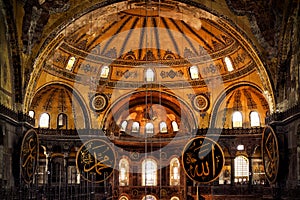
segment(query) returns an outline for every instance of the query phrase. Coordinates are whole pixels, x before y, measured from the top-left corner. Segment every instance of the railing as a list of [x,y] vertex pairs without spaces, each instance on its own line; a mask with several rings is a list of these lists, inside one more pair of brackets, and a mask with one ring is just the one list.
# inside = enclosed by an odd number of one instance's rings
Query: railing
[[[118,192],[114,194],[106,187],[89,184],[90,185],[83,184],[78,185],[67,185],[69,186],[62,185],[60,186],[56,185],[48,186],[50,185],[40,186],[32,185],[27,187],[6,189],[1,191],[1,199],[18,199],[22,200],[29,199],[37,199],[41,200],[48,199],[78,200],[95,199],[118,199],[118,195],[123,194],[142,196],[145,194],[151,194],[164,195],[164,199],[170,199],[173,195],[186,196],[182,193],[185,191],[183,186],[153,186],[149,187],[139,186],[135,186],[115,187],[114,190]],[[275,189],[264,185],[255,186],[243,185],[202,185],[198,187],[198,194],[202,196],[210,196],[217,199],[271,199]],[[197,187],[189,186],[188,185],[186,193],[195,197],[197,194]],[[292,192],[297,193],[297,190]]]
[[[138,138],[142,138],[140,137],[132,137],[135,135],[116,134],[120,136],[114,136],[108,135],[103,131],[100,129],[50,129],[46,129],[36,128],[38,134],[47,135],[53,135],[74,136],[82,135],[99,136],[105,136],[112,137],[112,139],[122,139],[135,140]],[[206,135],[207,133],[214,134],[220,134],[221,136],[236,135],[234,136],[241,135],[245,135],[249,134],[254,135],[258,135],[262,134],[264,127],[257,127],[253,128],[243,128],[221,129],[216,128],[208,129],[198,129],[196,133],[196,135]],[[169,139],[166,137],[160,137],[160,135],[155,135],[151,137],[154,140],[158,140],[159,142],[162,138],[167,139]],[[192,136],[189,132],[189,134],[178,133],[180,138],[181,137]],[[175,134],[173,134],[172,137],[170,135],[169,138],[174,138]]]
[[105,134],[102,130],[98,129],[52,129],[40,128],[36,128],[36,130],[38,134],[49,135],[57,135],[70,136],[87,135],[93,135],[97,136],[102,135],[104,136]]
[[300,114],[300,103],[292,107],[285,111],[281,112],[276,112],[271,115],[266,117],[266,123],[268,124],[275,121],[282,121],[289,118],[290,117],[294,116],[295,115]]
[[232,128],[228,129],[214,128],[202,129],[198,129],[197,134],[198,135],[206,135],[207,133],[212,134],[220,134],[221,136],[232,135],[242,135],[251,134],[258,135],[262,134],[264,127],[254,127],[252,128]]
[[12,119],[13,120],[19,123],[22,122],[26,122],[33,126],[34,126],[35,122],[35,120],[26,114],[25,114],[21,112],[16,112],[9,108],[8,108],[5,106],[1,104],[0,105],[0,114],[2,114],[2,115]]
[[62,185],[60,186],[56,185],[52,186],[47,185],[43,186],[37,186],[33,184],[29,185],[24,185],[20,188],[2,189],[0,199],[7,200],[34,200],[32,199],[41,200],[60,200],[58,199],[65,200],[85,200],[90,199],[88,200],[99,199],[110,199],[112,195],[106,192],[106,188],[102,186],[91,185],[70,185],[66,186]]

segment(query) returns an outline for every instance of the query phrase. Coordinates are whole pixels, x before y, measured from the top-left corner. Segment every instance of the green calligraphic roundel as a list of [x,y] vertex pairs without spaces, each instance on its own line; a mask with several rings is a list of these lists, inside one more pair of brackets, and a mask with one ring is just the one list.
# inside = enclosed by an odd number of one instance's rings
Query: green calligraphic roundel
[[218,178],[222,170],[225,163],[224,154],[219,144],[211,139],[207,137],[202,136],[198,136],[190,140],[185,147],[182,153],[182,161],[184,170],[187,176],[191,179],[199,183],[210,183]]
[[266,126],[263,132],[262,139],[262,153],[263,161],[265,172],[266,177],[270,183],[274,183],[276,181],[278,172],[279,164],[279,156],[278,141],[276,135],[273,130],[271,126]]
[[38,136],[35,130],[31,129],[27,131],[23,138],[22,142],[21,151],[20,158],[21,156],[21,172],[23,179],[26,183],[31,183],[33,180],[34,175],[36,170],[38,159],[39,149],[38,140]]
[[77,153],[76,158],[76,166],[81,175],[85,180],[95,183],[99,183],[104,181],[108,179],[112,174],[115,167],[116,157],[113,149],[109,143],[104,140],[100,139],[93,139],[84,143],[80,148]]

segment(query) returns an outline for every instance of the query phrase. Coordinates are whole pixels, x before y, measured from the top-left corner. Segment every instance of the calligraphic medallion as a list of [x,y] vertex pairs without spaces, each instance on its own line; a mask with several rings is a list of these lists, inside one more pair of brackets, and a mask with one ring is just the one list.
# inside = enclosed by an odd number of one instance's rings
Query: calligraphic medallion
[[203,94],[200,94],[196,96],[193,99],[193,105],[196,110],[201,111],[206,111],[209,107],[209,101],[207,97]]
[[100,94],[98,93],[96,94],[91,98],[90,103],[91,108],[95,111],[100,111],[98,112],[105,110],[107,106],[107,102],[108,102],[107,98],[104,94]]
[[100,139],[93,139],[84,143],[80,148],[77,153],[76,158],[76,166],[82,177],[86,180],[91,182],[98,183],[102,182],[109,178],[112,174],[115,167],[116,157],[113,148],[109,144],[109,143],[104,140]]
[[207,137],[202,136],[198,136],[190,140],[186,145],[183,151],[182,156],[182,161],[184,170],[188,177],[193,180],[199,183],[210,183],[218,178],[222,170],[225,163],[224,153],[220,145],[213,140]]
[[263,163],[266,177],[270,183],[274,183],[276,181],[278,172],[279,164],[279,154],[278,141],[276,135],[273,130],[271,126],[266,126],[263,132],[262,137],[262,151]]
[[26,183],[30,183],[33,181],[33,177],[35,173],[37,165],[38,159],[39,148],[38,141],[38,136],[35,130],[31,129],[26,132],[26,133],[23,138],[22,142],[21,151],[20,158],[21,156],[21,172],[23,179]]

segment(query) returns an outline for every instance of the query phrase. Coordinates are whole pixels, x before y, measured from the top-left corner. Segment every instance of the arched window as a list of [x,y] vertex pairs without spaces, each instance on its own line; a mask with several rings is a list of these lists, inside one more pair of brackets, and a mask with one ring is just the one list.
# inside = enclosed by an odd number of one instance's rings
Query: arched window
[[173,200],[180,200],[179,197],[174,196],[170,199]]
[[260,126],[260,120],[258,112],[254,111],[253,110],[250,114],[250,121],[251,127]]
[[234,160],[234,166],[235,178],[235,182],[247,182],[249,178],[249,161],[247,157],[243,156],[237,156]]
[[28,115],[32,118],[34,118],[35,112],[32,110],[31,109],[28,113]]
[[109,73],[110,69],[108,66],[103,66],[101,69],[100,78],[108,78]]
[[68,184],[80,184],[80,174],[77,170],[76,166],[72,165],[69,165],[67,171],[68,169]]
[[64,160],[64,158],[60,156],[59,156],[57,157],[52,158],[51,169],[51,173],[50,171],[51,177],[51,182],[58,185],[64,183],[65,183],[65,176],[62,176],[60,175],[65,173]]
[[128,197],[124,196],[122,196],[118,199],[121,200],[129,200]]
[[66,67],[67,70],[72,71],[74,64],[76,60],[75,57],[70,57]]
[[41,114],[39,122],[39,127],[42,128],[49,128],[50,118],[50,117],[48,113],[44,113],[42,114]]
[[129,163],[127,159],[123,158],[122,158],[119,163],[119,185],[121,186],[125,186],[129,185]]
[[153,134],[154,132],[154,125],[151,123],[146,123],[145,128],[145,133],[148,134]]
[[234,70],[232,63],[229,57],[225,57],[224,60],[227,70],[228,71],[230,72]]
[[57,128],[63,128],[61,127],[67,128],[67,115],[63,113],[61,113],[58,115],[57,124]]
[[143,197],[143,200],[157,200],[155,196],[151,195],[147,195]]
[[237,146],[237,150],[239,151],[243,151],[244,149],[244,145],[240,144]]
[[179,129],[178,125],[176,121],[172,121],[172,124],[173,132],[175,132],[179,131]]
[[190,73],[191,79],[194,79],[192,80],[197,79],[199,78],[199,74],[198,67],[196,66],[191,66],[190,69]]
[[160,126],[160,133],[167,133],[167,126],[166,122],[161,122],[159,126]]
[[123,121],[121,125],[120,131],[121,131],[125,132],[127,127],[128,122],[127,121]]
[[132,130],[130,130],[134,133],[138,133],[139,131],[139,123],[137,122],[133,122],[132,126]]
[[242,127],[243,121],[242,117],[242,113],[238,111],[235,111],[232,116],[232,126],[235,127]]
[[180,164],[178,158],[173,158],[170,162],[170,186],[176,186],[180,184]]
[[153,82],[155,77],[155,74],[153,70],[149,68],[145,71],[145,78],[146,82]]
[[144,160],[142,164],[142,186],[156,186],[157,184],[157,162],[156,164],[155,160],[147,158],[147,159]]

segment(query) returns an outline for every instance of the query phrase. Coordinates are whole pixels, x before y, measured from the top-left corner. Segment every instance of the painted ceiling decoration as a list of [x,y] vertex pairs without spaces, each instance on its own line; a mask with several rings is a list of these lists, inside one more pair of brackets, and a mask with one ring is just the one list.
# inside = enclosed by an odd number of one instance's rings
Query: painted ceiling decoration
[[[101,128],[114,132],[119,130],[123,120],[130,120],[129,127],[137,120],[143,127],[147,125],[146,121],[152,121],[156,128],[160,126],[149,113],[165,110],[165,114],[175,116],[180,127],[180,133],[188,133],[199,127],[204,128],[208,127],[218,111],[222,112],[222,93],[233,96],[230,100],[226,99],[228,108],[237,110],[246,107],[250,110],[259,108],[263,105],[272,111],[274,104],[272,88],[267,72],[257,53],[255,48],[237,27],[233,26],[227,19],[201,7],[193,6],[177,1],[148,1],[144,2],[130,1],[123,1],[112,4],[96,4],[92,7],[83,9],[69,21],[62,21],[60,25],[54,28],[45,41],[35,62],[34,70],[28,85],[25,103],[25,109],[37,109],[37,103],[44,104],[40,109],[46,111],[57,109],[67,108],[72,110],[65,111],[72,116],[77,114],[76,109],[66,105],[69,99],[61,100],[72,93],[64,88],[58,87],[54,83],[59,82],[67,85],[79,92],[77,105],[82,104],[85,110],[77,111],[90,120],[90,126],[94,128]],[[256,93],[249,88],[239,89],[229,93],[225,91],[239,82],[250,83],[259,88],[264,100],[258,101]],[[149,93],[156,102],[151,104],[144,98]],[[56,12],[68,12],[68,6],[61,6]],[[185,102],[176,106],[176,101],[169,96],[176,95],[179,102]],[[125,99],[130,100],[130,105],[126,107],[122,103]],[[42,87],[45,94],[51,94],[45,98],[42,92],[37,92]],[[79,126],[73,128],[85,128],[86,122]],[[171,127],[172,120],[167,120],[167,126]],[[248,105],[242,104],[242,97]],[[192,122],[187,127],[184,122]],[[184,113],[179,112],[182,108]],[[215,125],[221,123],[217,121]]]
[[[109,86],[114,87],[114,81],[122,79],[126,82],[143,82],[142,79],[145,67],[156,67],[157,82],[186,81],[185,79],[189,74],[188,67],[195,65],[198,67],[201,75],[200,80],[195,80],[197,86],[205,86],[203,80],[212,77],[221,76],[224,81],[226,81],[241,77],[254,70],[257,66],[253,58],[247,51],[242,43],[230,31],[218,24],[207,16],[199,12],[198,15],[202,14],[198,21],[197,25],[186,20],[186,15],[183,11],[174,17],[169,15],[169,9],[164,7],[160,8],[153,6],[147,9],[135,8],[125,10],[110,14],[105,19],[101,9],[90,13],[75,21],[61,33],[65,35],[56,48],[55,52],[49,55],[44,67],[48,72],[67,79],[85,82],[87,76],[93,76],[97,79],[102,66],[108,65],[111,69],[110,76],[107,81]],[[234,72],[228,73],[224,62],[225,56],[229,58],[233,64]],[[65,68],[70,57],[74,57],[76,61],[71,71],[66,72]]]

